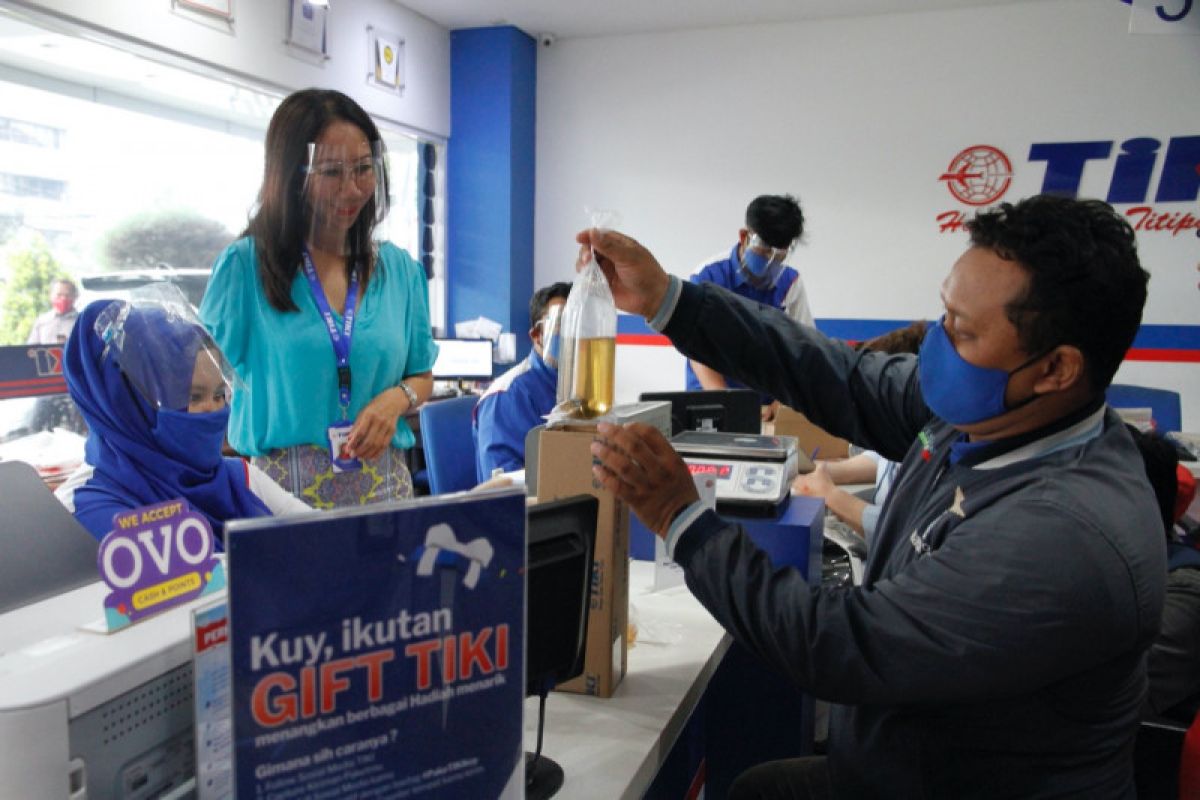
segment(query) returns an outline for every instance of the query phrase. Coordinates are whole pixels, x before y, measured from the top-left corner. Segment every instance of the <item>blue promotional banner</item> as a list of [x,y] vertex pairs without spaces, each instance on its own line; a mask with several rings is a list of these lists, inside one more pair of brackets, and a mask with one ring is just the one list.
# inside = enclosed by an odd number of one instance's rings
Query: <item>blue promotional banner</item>
[[64,394],[67,390],[62,371],[63,344],[47,345],[24,345],[0,346],[0,399]]
[[520,489],[381,505],[326,513],[233,522],[226,528],[235,784],[237,797],[272,800],[308,797],[402,798],[424,796],[487,798],[524,797],[522,740],[525,565],[525,499]]

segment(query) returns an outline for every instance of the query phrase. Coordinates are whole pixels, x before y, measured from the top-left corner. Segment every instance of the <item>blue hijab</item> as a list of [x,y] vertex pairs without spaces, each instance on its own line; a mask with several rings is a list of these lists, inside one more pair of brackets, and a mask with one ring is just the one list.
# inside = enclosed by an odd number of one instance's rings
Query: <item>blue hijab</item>
[[[94,301],[81,314],[64,348],[64,373],[70,395],[87,423],[86,461],[95,468],[92,477],[74,492],[75,517],[99,540],[111,530],[114,513],[182,496],[193,510],[205,515],[219,538],[223,538],[224,520],[269,515],[269,510],[248,487],[246,467],[242,460],[220,456],[229,412],[228,406],[217,412],[192,414],[183,409],[157,408],[143,397],[135,385],[158,397],[188,397],[196,354],[206,341],[201,327],[168,315],[160,308],[130,308],[124,323],[124,346],[107,348],[94,328],[97,317],[115,301]],[[170,364],[158,363],[166,353],[176,360]],[[152,343],[142,349],[140,341]]]

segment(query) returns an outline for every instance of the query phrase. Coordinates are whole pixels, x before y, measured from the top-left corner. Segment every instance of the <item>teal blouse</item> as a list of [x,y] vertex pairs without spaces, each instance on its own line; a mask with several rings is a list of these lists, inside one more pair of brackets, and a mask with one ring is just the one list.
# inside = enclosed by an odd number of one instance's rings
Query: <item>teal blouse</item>
[[[327,427],[341,419],[335,358],[331,342],[303,272],[298,270],[290,291],[299,312],[281,312],[270,305],[258,277],[258,263],[253,238],[245,237],[233,243],[218,257],[199,311],[203,321],[244,384],[234,389],[228,435],[230,445],[244,455],[261,455],[274,449],[305,444],[328,446]],[[350,355],[352,381],[349,414],[351,421],[379,393],[398,384],[403,378],[431,370],[437,353],[430,326],[427,284],[423,268],[404,251],[389,242],[380,244],[376,267],[357,308]],[[399,448],[411,448],[416,439],[402,416],[391,444]],[[343,318],[335,313],[339,330]]]

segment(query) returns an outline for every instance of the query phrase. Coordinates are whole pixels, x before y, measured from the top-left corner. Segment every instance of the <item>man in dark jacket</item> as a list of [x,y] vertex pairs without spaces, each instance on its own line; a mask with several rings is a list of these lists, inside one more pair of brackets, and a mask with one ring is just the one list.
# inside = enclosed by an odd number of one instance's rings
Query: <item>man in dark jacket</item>
[[882,511],[861,587],[832,589],[809,585],[792,569],[776,570],[739,527],[702,508],[688,470],[662,436],[645,425],[599,426],[594,474],[666,542],[694,594],[736,638],[815,695],[835,702],[827,762],[777,762],[752,769],[735,784],[734,795],[918,798],[1132,798],[1132,752],[1146,682],[1145,653],[1157,630],[1163,603],[1165,564],[1157,507],[1129,432],[1104,402],[1104,392],[1140,325],[1148,277],[1138,262],[1132,229],[1104,202],[1039,196],[976,215],[969,227],[971,243],[941,286],[945,316],[930,328],[918,357],[861,352],[713,287],[691,285],[667,274],[639,243],[614,232],[586,231],[577,240],[598,252],[619,308],[643,315],[683,353],[781,399],[827,430],[903,463]]

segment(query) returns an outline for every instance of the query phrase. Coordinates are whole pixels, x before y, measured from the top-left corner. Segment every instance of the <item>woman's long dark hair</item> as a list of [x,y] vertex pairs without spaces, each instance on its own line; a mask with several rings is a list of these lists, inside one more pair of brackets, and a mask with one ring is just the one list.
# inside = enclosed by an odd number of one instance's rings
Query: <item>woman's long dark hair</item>
[[[270,305],[281,311],[298,311],[291,298],[291,288],[300,265],[310,214],[303,190],[310,143],[314,143],[331,123],[342,121],[357,126],[374,146],[378,142],[380,158],[384,156],[382,139],[372,119],[357,103],[345,94],[333,90],[307,89],[290,94],[275,111],[266,134],[264,172],[255,210],[243,234],[254,237],[259,263],[259,276]],[[347,235],[347,272],[354,271],[365,290],[372,271],[372,235],[376,222],[387,215],[388,183],[385,164],[380,163],[382,209],[377,207],[375,193],[368,201]]]

